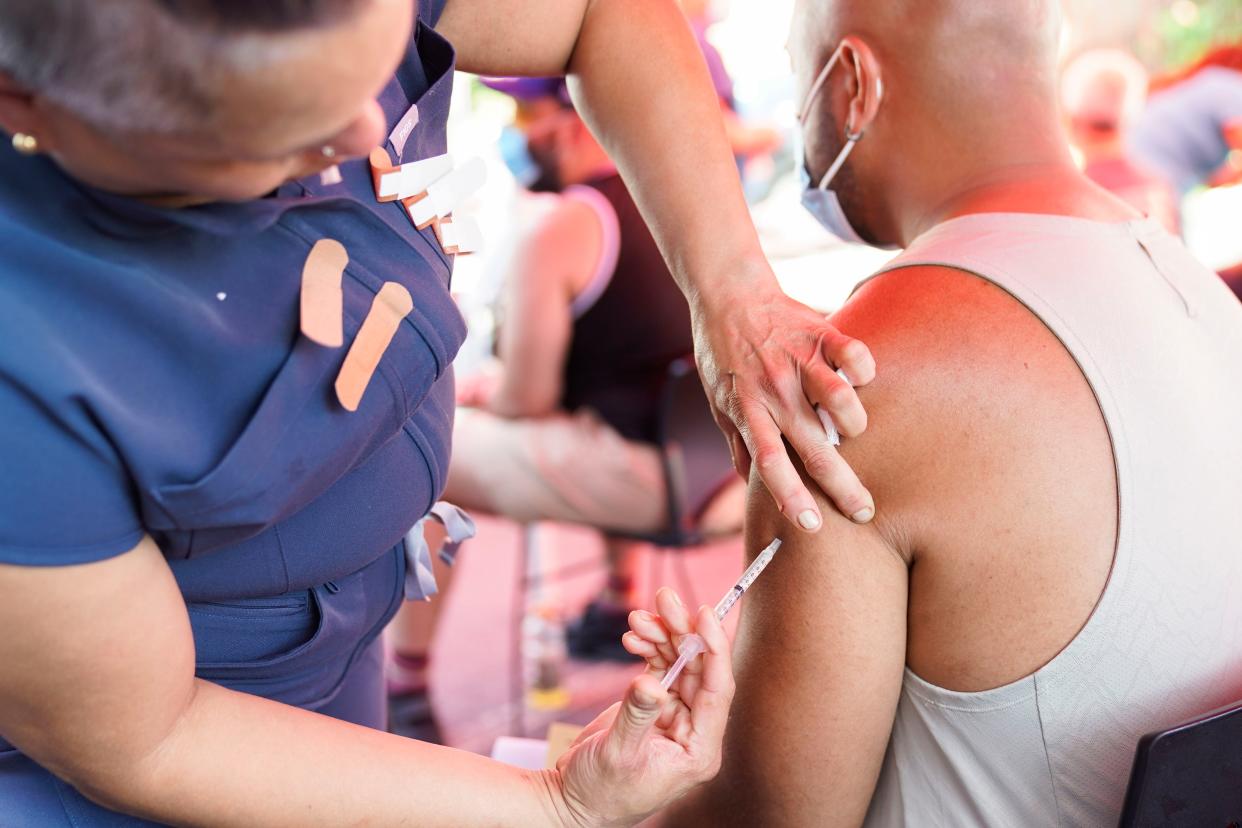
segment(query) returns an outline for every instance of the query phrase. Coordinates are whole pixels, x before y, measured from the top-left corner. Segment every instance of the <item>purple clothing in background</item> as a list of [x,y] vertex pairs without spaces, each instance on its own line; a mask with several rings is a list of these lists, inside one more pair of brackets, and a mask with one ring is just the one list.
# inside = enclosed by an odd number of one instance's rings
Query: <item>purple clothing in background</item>
[[713,86],[719,98],[725,102],[731,109],[735,109],[734,88],[733,82],[725,67],[721,54],[710,42],[707,37],[707,30],[710,25],[710,21],[705,19],[692,19],[690,23],[708,67]]
[[1242,119],[1242,73],[1222,67],[1207,67],[1189,78],[1153,95],[1130,133],[1129,147],[1135,158],[1162,174],[1183,193],[1203,183],[1226,161],[1229,151],[1224,132],[1226,125]]

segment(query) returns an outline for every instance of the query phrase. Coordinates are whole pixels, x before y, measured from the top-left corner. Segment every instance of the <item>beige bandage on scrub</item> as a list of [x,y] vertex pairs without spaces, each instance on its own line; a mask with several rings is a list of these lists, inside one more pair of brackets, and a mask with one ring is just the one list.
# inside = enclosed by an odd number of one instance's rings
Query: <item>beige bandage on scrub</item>
[[483,248],[483,237],[481,229],[477,221],[469,217],[464,216],[460,217],[454,216],[433,223],[437,237],[445,253],[451,255],[464,255],[477,252]]
[[434,219],[447,217],[462,202],[486,182],[486,164],[477,157],[427,187],[425,192],[403,201],[412,222],[421,230],[431,225]]
[[304,264],[300,298],[300,329],[305,336],[320,345],[327,347],[340,347],[344,344],[343,321],[342,276],[349,259],[347,252],[342,244],[332,239],[320,239],[312,248]]
[[395,282],[386,282],[375,296],[370,309],[351,346],[335,382],[335,388],[338,399],[344,408],[352,412],[357,410],[366,389],[384,353],[405,316],[412,310],[413,304],[411,295],[405,287]]

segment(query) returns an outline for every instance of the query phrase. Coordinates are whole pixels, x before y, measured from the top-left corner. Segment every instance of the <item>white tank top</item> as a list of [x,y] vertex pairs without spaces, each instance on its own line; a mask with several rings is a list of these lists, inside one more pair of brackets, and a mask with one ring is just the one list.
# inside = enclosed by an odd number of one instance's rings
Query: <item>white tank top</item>
[[927,683],[907,669],[892,734],[866,826],[1115,826],[1139,737],[1242,698],[1242,306],[1218,277],[1194,260],[1181,244],[1148,219],[1113,225],[1062,216],[984,213],[950,220],[922,236],[882,272],[918,265],[948,266],[979,276],[1006,290],[1043,321],[1077,362],[1098,400],[1112,443],[1118,484],[1119,524],[1114,564],[1102,598],[1084,628],[1061,653],[1031,676],[985,693],[953,692]]

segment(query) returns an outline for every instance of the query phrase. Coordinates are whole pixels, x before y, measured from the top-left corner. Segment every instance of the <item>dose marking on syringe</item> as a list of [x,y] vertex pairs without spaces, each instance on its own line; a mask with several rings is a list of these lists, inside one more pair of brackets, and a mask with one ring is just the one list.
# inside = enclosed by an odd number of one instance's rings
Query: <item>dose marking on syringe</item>
[[[760,553],[739,579],[721,599],[716,606],[714,612],[718,620],[723,621],[726,615],[753,583],[770,562],[781,545],[781,539],[776,539]],[[661,686],[666,690],[675,681],[688,662],[702,652],[704,645],[702,639],[696,635],[688,635],[679,648],[679,657],[661,680]]]

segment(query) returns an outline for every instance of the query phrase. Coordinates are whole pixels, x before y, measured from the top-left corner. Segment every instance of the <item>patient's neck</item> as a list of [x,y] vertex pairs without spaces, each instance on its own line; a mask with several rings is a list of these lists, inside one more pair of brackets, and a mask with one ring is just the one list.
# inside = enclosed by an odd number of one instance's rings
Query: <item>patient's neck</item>
[[1125,221],[1139,216],[1135,211],[1088,180],[1076,166],[1064,140],[1022,150],[1003,150],[989,160],[987,154],[981,154],[979,162],[959,168],[948,178],[942,177],[939,192],[922,203],[909,205],[902,223],[908,241],[949,219],[974,213],[1034,213],[1072,216],[1106,222]]

